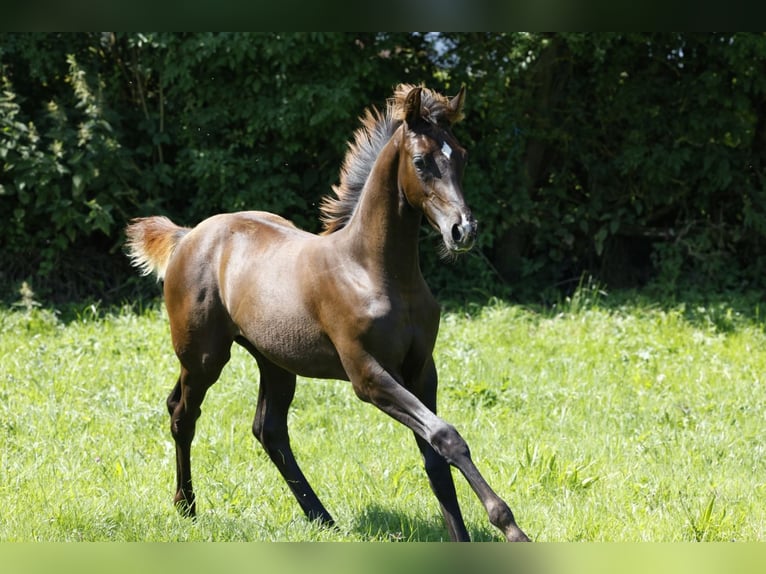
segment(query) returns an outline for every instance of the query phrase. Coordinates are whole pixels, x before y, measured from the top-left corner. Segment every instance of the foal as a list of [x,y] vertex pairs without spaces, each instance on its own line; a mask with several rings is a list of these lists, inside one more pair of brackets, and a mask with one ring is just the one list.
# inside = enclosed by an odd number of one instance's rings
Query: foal
[[295,392],[296,376],[349,380],[360,400],[371,403],[413,431],[452,540],[470,540],[456,497],[450,465],[459,469],[485,507],[490,521],[510,540],[527,540],[506,503],[492,490],[473,463],[466,443],[454,428],[436,415],[437,374],[432,355],[441,312],[422,276],[419,264],[418,233],[423,216],[441,235],[446,253],[467,252],[475,241],[477,225],[462,197],[461,184],[466,154],[450,129],[462,116],[464,89],[451,99],[421,87],[399,85],[384,112],[367,110],[349,148],[333,198],[326,198],[322,206],[325,229],[321,236],[305,232],[275,214],[254,211],[214,215],[191,229],[178,226],[162,216],[136,219],[127,228],[129,254],[135,266],[164,280],[164,294],[174,348],[181,365],[180,376],[167,401],[176,448],[177,483],[175,501],[183,513],[194,516],[196,509],[190,466],[190,450],[202,401],[229,359],[232,343],[239,343],[255,357],[260,371],[259,397],[252,431],[281,473],[308,518],[332,525],[333,519],[318,498],[296,462],[288,439],[287,412]]

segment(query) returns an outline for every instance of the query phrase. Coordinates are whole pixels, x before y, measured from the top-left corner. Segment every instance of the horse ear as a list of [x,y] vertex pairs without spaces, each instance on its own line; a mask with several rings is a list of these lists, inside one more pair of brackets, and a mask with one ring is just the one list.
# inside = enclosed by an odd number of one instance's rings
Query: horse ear
[[407,95],[404,104],[405,120],[409,125],[413,125],[422,118],[421,101],[421,95],[422,87],[414,87]]
[[464,104],[465,98],[465,85],[462,85],[457,95],[453,97],[450,101],[450,108],[454,115],[458,118],[462,116],[462,109]]

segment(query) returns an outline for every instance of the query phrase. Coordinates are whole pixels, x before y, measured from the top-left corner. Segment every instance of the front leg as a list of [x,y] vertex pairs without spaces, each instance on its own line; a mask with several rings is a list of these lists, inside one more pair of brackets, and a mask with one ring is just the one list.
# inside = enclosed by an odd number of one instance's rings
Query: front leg
[[465,525],[456,494],[455,487],[450,467],[446,460],[433,449],[424,439],[415,434],[416,441],[422,455],[425,468],[431,488],[437,499],[450,536],[452,541],[470,541],[470,537]]
[[[470,537],[466,528],[455,490],[455,487],[449,463],[431,447],[426,440],[415,434],[415,438],[422,455],[425,468],[431,488],[437,499],[451,539],[455,541],[470,541]],[[437,386],[437,373],[432,359],[429,359],[420,382],[414,389],[414,393],[423,403],[427,408],[436,414]]]
[[[370,402],[387,414],[409,428],[447,462],[460,470],[484,506],[491,523],[502,531],[508,541],[530,541],[525,533],[519,528],[509,507],[490,487],[472,461],[467,444],[454,427],[440,418],[412,393],[400,384],[372,357],[363,353],[359,353],[360,360],[343,362],[357,395],[363,400]],[[447,486],[440,482],[439,487],[447,503],[453,525],[457,525],[455,512]],[[452,536],[460,540],[460,525]],[[438,469],[436,477],[443,477],[443,471]]]

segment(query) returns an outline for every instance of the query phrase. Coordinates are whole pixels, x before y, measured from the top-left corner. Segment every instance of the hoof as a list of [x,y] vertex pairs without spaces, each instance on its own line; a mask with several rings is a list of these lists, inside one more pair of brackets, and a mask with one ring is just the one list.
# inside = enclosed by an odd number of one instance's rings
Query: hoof
[[530,538],[517,526],[514,525],[513,527],[509,528],[506,534],[506,538],[508,542],[531,542]]
[[310,522],[314,522],[325,528],[334,528],[336,525],[335,521],[329,513],[325,510],[319,512],[311,512],[307,513],[307,517]]
[[176,508],[180,515],[186,518],[194,518],[196,515],[196,503],[193,496],[190,499],[185,496],[178,494],[174,499],[174,504]]

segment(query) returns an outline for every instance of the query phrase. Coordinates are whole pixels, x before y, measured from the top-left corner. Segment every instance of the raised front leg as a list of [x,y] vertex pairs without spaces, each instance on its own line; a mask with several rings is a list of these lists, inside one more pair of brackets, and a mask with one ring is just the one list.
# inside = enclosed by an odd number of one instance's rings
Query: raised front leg
[[[509,507],[491,488],[473,463],[468,446],[453,426],[441,419],[428,408],[412,393],[403,387],[372,358],[368,357],[364,362],[346,367],[358,396],[364,400],[372,403],[384,412],[405,425],[430,446],[434,451],[451,465],[459,469],[486,509],[490,522],[502,531],[508,541],[530,541],[525,533],[519,528]],[[458,519],[460,511],[454,512],[457,504],[452,502],[449,483],[442,481],[437,484],[447,508],[448,527],[455,540],[461,539]],[[436,465],[429,475],[443,479],[444,472]]]

